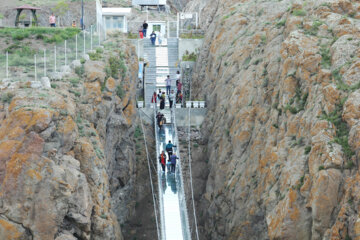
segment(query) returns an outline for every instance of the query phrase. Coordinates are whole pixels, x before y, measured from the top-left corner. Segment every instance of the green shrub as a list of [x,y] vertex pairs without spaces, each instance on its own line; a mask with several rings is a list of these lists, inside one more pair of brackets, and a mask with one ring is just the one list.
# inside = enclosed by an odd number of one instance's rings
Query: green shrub
[[311,149],[311,146],[306,146],[304,152],[306,155],[310,153]]
[[301,9],[296,9],[294,10],[293,10],[292,14],[295,16],[306,16],[306,14],[307,14],[305,10]]
[[75,73],[81,78],[85,72],[85,70],[84,65],[82,65],[80,66],[75,68]]
[[326,168],[322,165],[320,166],[319,166],[318,170],[320,171],[325,169]]
[[276,25],[277,28],[281,28],[281,27],[285,26],[286,22],[286,19],[279,21]]
[[123,98],[125,93],[124,92],[122,85],[123,84],[121,84],[117,86],[116,91],[117,96],[122,99]]
[[10,103],[12,99],[14,96],[14,94],[9,92],[2,94],[1,97],[1,101],[4,103]]

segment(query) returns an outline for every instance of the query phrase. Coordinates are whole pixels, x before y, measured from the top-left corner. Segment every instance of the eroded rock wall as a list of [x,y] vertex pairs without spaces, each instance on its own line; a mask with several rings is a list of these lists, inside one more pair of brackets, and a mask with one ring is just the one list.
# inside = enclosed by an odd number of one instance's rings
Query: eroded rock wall
[[[137,72],[137,60],[134,47],[126,47],[123,42],[117,41],[118,47],[107,49],[98,61],[88,61],[81,67],[77,67],[78,76],[73,73],[58,81],[52,81],[52,89],[32,89],[30,83],[21,83],[17,89],[2,89],[0,132],[0,239],[102,239],[123,239],[119,223],[127,221],[135,206],[135,200],[131,198],[136,196],[135,180],[138,163],[135,159],[135,149],[134,134],[136,118],[135,99]],[[123,67],[116,78],[108,77],[108,59],[110,55],[123,58]]]
[[193,158],[207,164],[209,174],[205,171],[196,178],[202,183],[205,174],[205,182],[197,199],[198,213],[203,239],[360,239],[358,210],[360,197],[359,192],[359,117],[360,71],[359,67],[360,45],[360,2],[347,0],[317,1],[240,1],[228,0],[216,1],[194,0],[188,4],[187,10],[201,10],[202,27],[206,30],[205,42],[197,60],[193,88],[197,99],[206,98],[209,110],[207,117],[201,129],[203,156]]

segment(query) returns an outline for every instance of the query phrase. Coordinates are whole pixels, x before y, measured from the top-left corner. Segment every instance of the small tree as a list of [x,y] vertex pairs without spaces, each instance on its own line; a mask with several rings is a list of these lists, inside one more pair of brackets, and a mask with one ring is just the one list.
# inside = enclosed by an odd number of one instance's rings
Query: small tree
[[59,2],[53,9],[52,7],[52,10],[57,17],[58,15],[59,21],[59,26],[61,25],[61,21],[60,21],[63,16],[69,11],[69,4],[64,1]]

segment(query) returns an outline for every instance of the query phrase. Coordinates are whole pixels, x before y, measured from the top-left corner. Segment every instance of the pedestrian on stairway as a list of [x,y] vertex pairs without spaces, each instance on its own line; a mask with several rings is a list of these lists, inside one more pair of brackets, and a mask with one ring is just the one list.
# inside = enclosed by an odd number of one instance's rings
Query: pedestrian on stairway
[[158,126],[160,130],[162,129],[162,125],[163,125],[165,121],[164,119],[164,115],[162,113],[158,112],[156,116]]
[[179,159],[174,152],[170,157],[171,165],[171,172],[174,173],[175,173],[175,171],[177,159]]
[[146,22],[147,21],[144,21],[143,26],[143,36],[146,37],[148,25]]
[[177,147],[176,146],[172,144],[170,140],[169,141],[167,145],[166,145],[165,149],[167,152],[170,160],[170,156],[172,155],[173,151],[173,147]]
[[181,92],[182,88],[182,84],[179,79],[178,81],[177,79],[176,83],[177,89],[177,94],[179,94]]
[[171,86],[171,81],[173,80],[170,79],[170,75],[167,75],[167,79],[165,80],[166,82],[166,90],[168,92],[166,92],[168,96],[170,94]]
[[158,33],[158,42],[160,46],[162,43],[162,34],[160,30]]
[[173,106],[173,105],[175,98],[175,94],[174,90],[171,90],[171,93],[169,95],[169,100],[170,108],[174,107]]
[[181,92],[181,91],[177,93],[176,102],[176,103],[181,104],[182,102],[183,96]]
[[165,93],[163,92],[160,98],[160,108],[162,111],[165,107]]
[[165,172],[166,159],[166,155],[164,151],[163,150],[159,157],[159,161],[161,165],[163,172]]
[[153,31],[150,36],[150,38],[153,46],[154,44],[155,46],[156,36],[156,35],[154,31]]
[[143,26],[140,26],[139,31],[139,35],[140,39],[143,39],[144,35],[143,28]]
[[159,91],[159,92],[157,96],[159,103],[161,98],[162,93],[160,88]]
[[154,92],[152,98],[151,103],[157,103],[157,96],[156,92]]
[[176,81],[177,79],[180,83],[181,76],[180,71],[177,71],[176,76]]

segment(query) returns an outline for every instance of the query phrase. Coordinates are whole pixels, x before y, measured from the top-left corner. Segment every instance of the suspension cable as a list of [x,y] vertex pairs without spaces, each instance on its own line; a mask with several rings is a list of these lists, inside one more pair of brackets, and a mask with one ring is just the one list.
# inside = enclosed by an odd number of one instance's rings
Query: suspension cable
[[158,239],[161,239],[159,229],[158,217],[156,208],[156,204],[154,190],[152,178],[151,168],[149,154],[147,146],[146,136],[144,128],[143,123],[141,116],[141,110],[140,112],[140,116],[141,126],[142,128],[145,145],[146,152],[147,158],[148,167],[150,180],[152,194],[154,209],[156,223],[156,227],[157,231]]
[[[192,169],[191,150],[191,120],[190,122],[191,116],[191,108],[192,107],[188,108],[188,151],[189,163],[190,181],[191,192],[192,198],[193,212],[195,225],[196,235],[197,240],[199,240],[199,236],[197,220],[196,213],[194,198],[193,184],[192,175]],[[189,100],[191,100],[191,81],[189,81]]]

